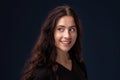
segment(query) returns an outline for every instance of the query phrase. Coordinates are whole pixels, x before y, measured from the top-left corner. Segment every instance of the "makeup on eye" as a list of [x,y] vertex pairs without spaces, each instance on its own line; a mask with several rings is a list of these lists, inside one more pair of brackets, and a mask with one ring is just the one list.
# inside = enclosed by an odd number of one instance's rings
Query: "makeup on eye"
[[[62,32],[67,28],[63,26],[62,26],[58,26],[57,30],[61,32]],[[76,27],[74,26],[71,27],[70,28],[69,26],[68,31],[72,32],[76,31]]]
[[73,27],[68,30],[71,32],[72,32],[76,31],[76,27]]
[[63,32],[64,30],[64,28],[57,28],[58,31]]

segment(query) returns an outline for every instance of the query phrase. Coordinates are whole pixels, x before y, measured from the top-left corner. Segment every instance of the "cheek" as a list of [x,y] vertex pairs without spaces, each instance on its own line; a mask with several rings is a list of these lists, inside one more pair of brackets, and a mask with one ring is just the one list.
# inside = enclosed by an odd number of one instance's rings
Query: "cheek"
[[72,35],[72,37],[75,41],[77,38],[77,33],[76,33]]
[[60,35],[56,34],[54,35],[54,39],[55,43],[54,41],[56,47],[59,47],[60,43],[60,38],[61,40]]
[[54,37],[55,42],[57,42],[60,38],[60,34],[56,33],[55,32]]

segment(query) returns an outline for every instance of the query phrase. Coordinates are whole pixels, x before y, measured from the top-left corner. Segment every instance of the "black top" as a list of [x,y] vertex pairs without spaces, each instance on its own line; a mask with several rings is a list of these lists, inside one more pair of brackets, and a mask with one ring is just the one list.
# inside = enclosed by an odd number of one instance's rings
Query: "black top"
[[81,75],[80,70],[79,68],[81,67],[78,68],[78,64],[75,63],[75,61],[72,61],[72,68],[73,69],[69,70],[62,65],[58,63],[58,68],[57,72],[60,80],[81,80],[81,78],[80,75],[81,77],[80,73]]
[[[56,72],[58,76],[58,80],[87,80],[87,77],[85,68],[83,67],[86,67],[82,64],[77,63],[75,60],[72,60],[72,68],[73,69],[69,70],[62,65],[58,63],[55,63],[58,65],[57,72]],[[54,76],[53,78],[54,75],[52,69],[48,68],[40,68],[40,69],[35,71],[35,74],[31,76],[30,80],[56,80]]]

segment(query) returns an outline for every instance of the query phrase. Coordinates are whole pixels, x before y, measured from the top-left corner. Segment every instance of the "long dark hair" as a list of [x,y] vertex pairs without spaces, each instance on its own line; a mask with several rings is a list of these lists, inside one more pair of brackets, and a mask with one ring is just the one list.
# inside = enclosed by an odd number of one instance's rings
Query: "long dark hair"
[[54,38],[54,32],[56,24],[58,20],[59,19],[63,16],[67,16],[68,15],[73,17],[76,25],[77,31],[77,36],[78,34],[76,41],[74,45],[70,50],[69,53],[76,58],[76,60],[80,62],[81,60],[82,62],[82,57],[81,53],[82,47],[81,43],[82,37],[82,32],[81,25],[80,21],[78,17],[72,8],[67,5],[63,5],[65,6],[59,6],[50,11],[50,12],[47,18],[42,26],[40,36],[38,38],[37,42],[34,47],[32,51],[32,56],[31,54],[30,60],[29,58],[26,64],[28,66],[25,68],[23,76],[23,80],[29,80],[29,79],[32,75],[34,70],[38,69],[40,67],[53,67],[54,69],[55,65],[56,57],[57,55]]

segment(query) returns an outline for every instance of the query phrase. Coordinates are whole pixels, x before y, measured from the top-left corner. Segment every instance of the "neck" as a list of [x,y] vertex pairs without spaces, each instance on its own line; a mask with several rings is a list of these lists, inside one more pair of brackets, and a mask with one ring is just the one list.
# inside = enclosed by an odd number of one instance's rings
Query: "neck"
[[68,52],[58,51],[57,50],[57,55],[56,62],[61,63],[67,63],[71,60]]

